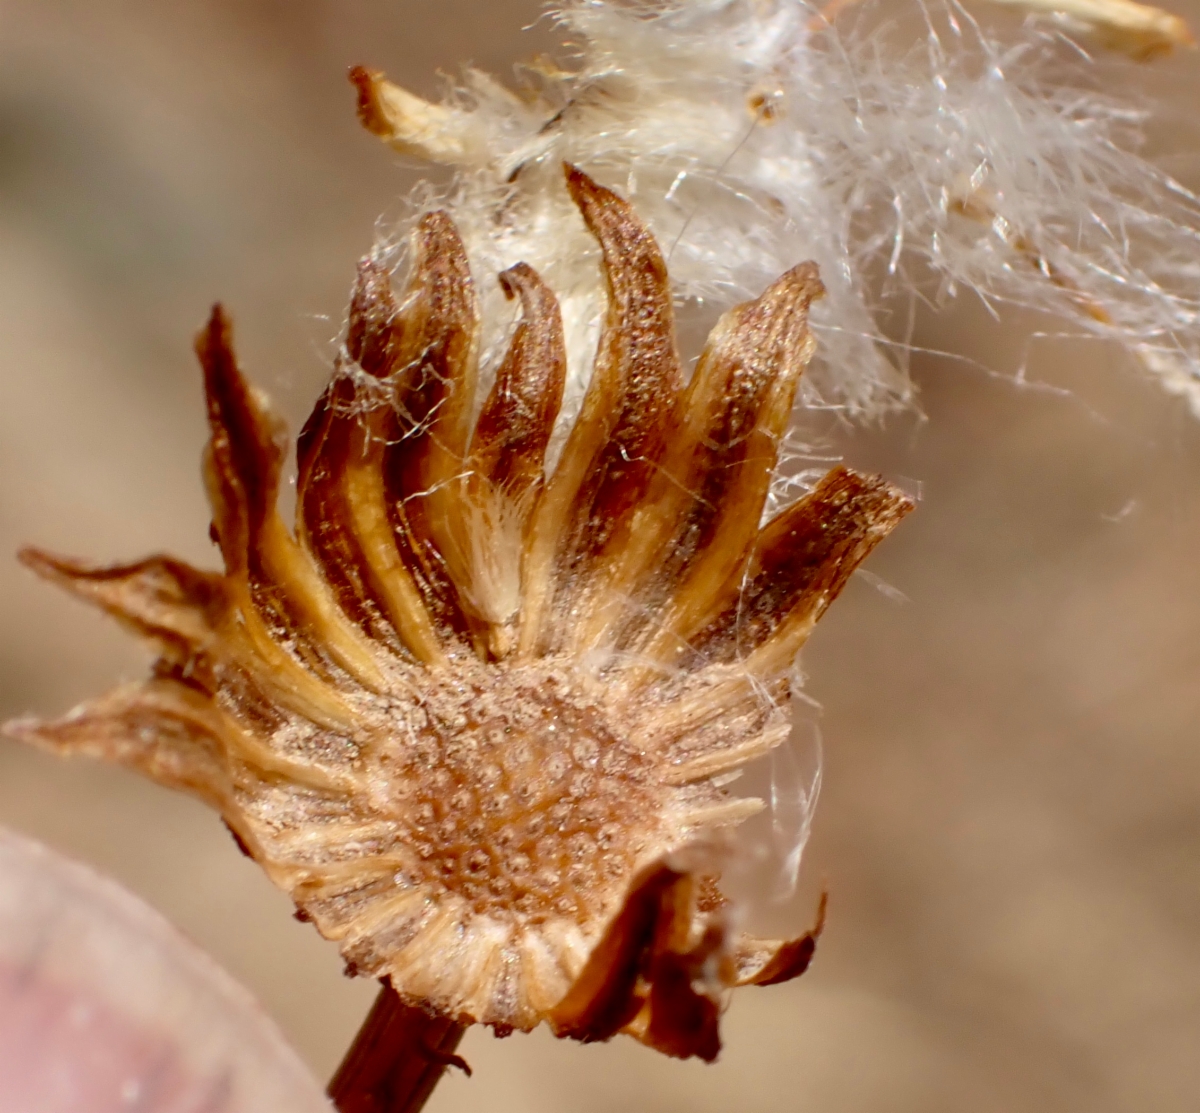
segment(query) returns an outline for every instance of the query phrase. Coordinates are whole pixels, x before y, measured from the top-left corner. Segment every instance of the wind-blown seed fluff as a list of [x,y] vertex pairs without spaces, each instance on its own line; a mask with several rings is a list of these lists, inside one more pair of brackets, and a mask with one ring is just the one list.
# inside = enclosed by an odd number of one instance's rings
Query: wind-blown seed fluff
[[[602,300],[596,254],[581,223],[546,181],[567,158],[629,197],[665,248],[679,299],[701,301],[713,314],[752,295],[800,258],[817,261],[828,293],[812,318],[822,347],[803,389],[804,402],[866,416],[909,399],[909,380],[882,345],[876,314],[884,293],[922,291],[936,298],[962,291],[1055,314],[1069,331],[1113,341],[1200,413],[1200,206],[1192,195],[1136,154],[1143,113],[1126,99],[1102,90],[1133,83],[1127,67],[1115,80],[1107,60],[1086,58],[1066,36],[1068,29],[1085,46],[1117,45],[1143,55],[1191,41],[1185,25],[1167,13],[1123,0],[1007,0],[1003,9],[981,0],[844,0],[828,5],[827,17],[802,0],[581,0],[561,6],[555,17],[577,51],[568,73],[543,62],[525,68],[520,96],[476,71],[440,105],[427,104],[364,70],[355,71],[364,122],[403,152],[456,167],[455,183],[437,202],[452,214],[481,273],[528,261],[559,291],[571,359],[567,408],[580,398]],[[504,318],[485,295],[485,353],[500,352]],[[1013,3],[1045,18],[1021,22]]]
[[198,340],[211,428],[204,469],[224,573],[203,572],[165,556],[105,569],[29,549],[26,564],[117,617],[159,650],[153,674],[52,722],[9,723],[11,734],[59,753],[105,757],[204,799],[355,972],[386,979],[406,1003],[458,1023],[483,1022],[503,1032],[547,1022],[560,1035],[595,1041],[625,1030],[670,1055],[716,1057],[721,996],[734,985],[773,984],[804,972],[821,925],[793,940],[757,940],[736,931],[715,877],[723,835],[764,805],[728,792],[729,776],[788,737],[791,661],[854,569],[913,506],[886,481],[836,467],[808,494],[761,524],[782,435],[813,344],[807,310],[824,292],[813,263],[795,265],[718,323],[690,381],[684,384],[665,260],[657,242],[625,201],[571,166],[556,188],[579,212],[602,254],[608,301],[589,389],[552,467],[545,460],[561,402],[566,357],[556,295],[531,266],[519,264],[499,277],[522,315],[490,390],[478,384],[478,293],[460,236],[445,212],[427,212],[415,226],[407,291],[398,299],[378,258],[363,260],[337,369],[298,439],[297,526],[289,531],[276,507],[285,443],[279,421],[236,366],[229,322],[218,306]]

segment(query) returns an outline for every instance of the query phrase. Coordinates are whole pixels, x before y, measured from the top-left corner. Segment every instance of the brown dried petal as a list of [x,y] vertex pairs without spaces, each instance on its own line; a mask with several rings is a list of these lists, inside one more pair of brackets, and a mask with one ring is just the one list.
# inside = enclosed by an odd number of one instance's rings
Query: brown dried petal
[[827,893],[823,892],[820,899],[814,926],[801,936],[791,940],[763,940],[745,936],[739,940],[736,957],[737,971],[735,984],[739,986],[750,985],[766,986],[780,984],[800,976],[807,971],[815,952],[817,942],[824,928],[827,908]]
[[818,618],[842,589],[853,570],[915,505],[902,491],[878,478],[866,477],[839,466],[831,470],[809,494],[779,514],[762,529],[746,574],[727,586],[724,612],[692,640],[692,646],[711,661],[739,661],[755,676],[777,675],[787,670]]
[[390,403],[398,416],[398,429],[385,446],[382,469],[388,512],[405,561],[418,584],[434,625],[444,638],[470,636],[456,588],[447,575],[441,554],[451,548],[461,510],[457,480],[463,475],[477,375],[478,307],[464,246],[449,216],[438,211],[422,218],[415,233],[416,262],[402,308],[405,360],[389,379]]
[[154,556],[131,564],[110,566],[97,565],[27,547],[18,554],[22,563],[42,577],[56,583],[83,600],[98,606],[140,635],[162,641],[178,641],[191,648],[203,649],[211,643],[228,605],[223,575],[199,571],[186,563],[167,556]]
[[173,681],[154,680],[122,687],[97,700],[82,705],[60,720],[49,722],[20,720],[5,725],[6,732],[22,741],[56,753],[97,757],[131,766],[161,784],[193,794],[221,811],[232,793],[222,727],[209,700]]
[[503,488],[515,499],[542,479],[545,454],[561,402],[566,371],[562,321],[556,297],[532,268],[522,262],[498,276],[507,296],[521,299],[521,316],[494,384],[478,418],[471,449],[470,471],[494,488]]
[[55,582],[83,600],[97,606],[160,646],[162,657],[155,667],[160,674],[185,676],[193,687],[213,688],[219,683],[212,674],[212,663],[222,655],[235,662],[275,701],[317,721],[344,730],[352,713],[333,692],[281,650],[253,610],[248,619],[236,610],[237,591],[227,578],[198,570],[170,557],[152,557],[130,565],[98,566],[28,548],[21,551],[21,560],[38,575]]
[[[653,237],[626,202],[573,167],[566,166],[568,187],[588,226],[602,246],[609,293],[609,307],[588,392],[534,522],[525,578],[525,613],[520,646],[525,653],[564,641],[573,646],[592,599],[601,598],[602,554],[624,543],[633,513],[644,494],[662,455],[668,423],[682,384],[666,265]],[[555,623],[569,616],[570,629]]]
[[271,412],[264,398],[247,385],[232,354],[230,322],[218,305],[195,344],[204,372],[210,436],[205,455],[205,470],[213,512],[214,531],[226,563],[227,576],[251,638],[271,657],[269,646],[280,627],[305,644],[310,662],[323,654],[374,690],[382,686],[382,675],[370,645],[347,620],[318,571],[285,528],[275,506],[284,451],[282,422]]
[[[404,296],[399,325],[404,329],[403,356],[390,379],[392,402],[402,420],[401,440],[390,448],[389,466],[405,473],[393,476],[393,488],[404,498],[460,472],[469,435],[469,420],[476,382],[478,307],[465,249],[451,219],[443,212],[432,212],[421,219],[414,235],[415,261],[410,285]],[[411,475],[402,466],[419,460]]]
[[[298,442],[297,531],[336,593],[341,606],[365,631],[411,652],[416,659],[427,664],[443,660],[443,639],[435,626],[410,566],[416,563],[406,537],[398,539],[382,474],[386,445],[402,436],[401,421],[391,402],[390,376],[403,374],[407,363],[419,355],[406,340],[407,329],[391,291],[388,273],[379,261],[370,257],[360,264],[349,315],[347,354],[370,379],[364,381],[348,369],[332,381],[306,423]],[[419,254],[413,269],[418,277],[428,262]]]
[[670,1056],[683,1059],[697,1057],[707,1062],[715,1061],[721,1048],[719,1029],[721,1006],[719,991],[727,987],[721,983],[713,985],[710,992],[698,992],[696,988],[707,976],[708,963],[724,954],[726,939],[724,925],[711,923],[703,933],[698,944],[683,951],[663,948],[655,952],[649,967],[650,992],[646,1004],[646,1022],[644,1030],[638,1034],[644,1043]]
[[561,401],[567,366],[561,318],[556,298],[530,266],[519,264],[499,276],[508,297],[520,296],[522,313],[493,386],[479,416],[460,487],[458,512],[451,515],[441,551],[451,578],[457,584],[462,605],[487,628],[487,648],[493,658],[503,658],[512,647],[514,626],[521,604],[521,571],[529,520],[542,489],[545,455]]
[[213,529],[229,574],[261,574],[257,560],[263,529],[274,512],[281,467],[286,451],[284,426],[269,411],[264,399],[254,393],[240,373],[232,349],[231,325],[221,305],[214,305],[208,324],[196,338],[196,351],[203,369],[210,435],[205,458],[205,471],[213,513]]
[[[360,261],[348,314],[346,352],[359,368],[374,379],[383,380],[404,369],[406,362],[417,355],[411,343],[406,344],[408,324],[392,292],[389,271],[380,259],[370,255]],[[416,257],[413,268],[415,276],[420,276],[430,264],[426,256],[430,246],[428,238],[418,235],[415,241]],[[358,415],[346,414],[351,419]]]
[[[626,635],[625,646],[637,649],[639,659],[670,662],[688,637],[711,618],[716,595],[748,558],[777,461],[779,442],[790,416],[798,381],[816,346],[808,327],[808,305],[824,292],[814,263],[804,263],[785,274],[756,300],[731,309],[714,328],[674,420],[659,475],[638,514],[613,588],[617,601],[632,593],[638,580],[645,581],[637,595],[643,612],[655,615],[647,645]],[[600,638],[600,625],[593,622],[593,637]]]
[[715,1059],[720,1049],[716,993],[723,987],[719,982],[711,993],[697,991],[710,958],[724,949],[724,927],[711,923],[694,943],[692,937],[696,914],[696,877],[659,861],[634,880],[623,906],[592,951],[587,964],[563,1000],[551,1011],[550,1019],[556,1034],[589,1042],[606,1040],[629,1026],[644,1041],[673,1057]]

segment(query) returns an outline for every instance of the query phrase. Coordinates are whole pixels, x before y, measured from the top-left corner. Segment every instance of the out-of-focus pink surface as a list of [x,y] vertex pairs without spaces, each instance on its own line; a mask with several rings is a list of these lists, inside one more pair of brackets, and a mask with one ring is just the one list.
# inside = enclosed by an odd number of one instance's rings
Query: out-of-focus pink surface
[[[173,1041],[147,1028],[133,1023],[92,992],[43,980],[34,968],[0,963],[0,1109],[44,1113],[114,1113],[146,1106],[169,1113],[195,1106],[195,1081],[184,1075]],[[223,1078],[211,1081],[199,1105],[216,1113],[229,1109]]]
[[117,885],[35,843],[0,829],[0,1113],[329,1113],[319,1085],[251,997],[159,915]]

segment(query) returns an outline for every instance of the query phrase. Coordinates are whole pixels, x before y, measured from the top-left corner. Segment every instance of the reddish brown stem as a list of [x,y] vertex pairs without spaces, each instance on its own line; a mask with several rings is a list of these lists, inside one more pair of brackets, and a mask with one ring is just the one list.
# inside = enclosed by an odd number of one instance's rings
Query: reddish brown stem
[[329,1085],[327,1092],[340,1113],[416,1113],[424,1106],[447,1067],[453,1064],[470,1073],[467,1063],[454,1053],[465,1029],[450,1019],[432,1017],[423,1011],[405,1004],[385,980],[382,990]]

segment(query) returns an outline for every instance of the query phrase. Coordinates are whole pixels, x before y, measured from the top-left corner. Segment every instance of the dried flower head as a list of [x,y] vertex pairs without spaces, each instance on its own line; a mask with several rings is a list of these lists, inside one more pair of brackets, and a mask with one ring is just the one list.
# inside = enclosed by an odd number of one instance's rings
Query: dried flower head
[[567,362],[556,298],[528,265],[499,276],[521,314],[487,397],[477,402],[479,311],[463,245],[447,215],[431,211],[416,226],[407,291],[397,300],[379,258],[362,262],[336,371],[298,439],[297,528],[289,532],[275,507],[286,450],[282,425],[236,367],[227,318],[218,306],[198,340],[211,431],[203,466],[225,572],[203,572],[164,555],[105,569],[29,550],[24,561],[150,639],[159,652],[152,676],[52,721],[11,723],[10,732],[53,751],[112,759],[211,803],[249,853],[358,973],[387,978],[404,1000],[434,1014],[507,1031],[548,1021],[559,1035],[601,1040],[622,1029],[673,1055],[716,1056],[719,994],[732,985],[781,981],[805,969],[816,932],[786,942],[735,934],[703,848],[763,805],[722,788],[730,773],[787,738],[790,665],[814,624],[855,567],[912,505],[886,482],[836,467],[808,495],[759,526],[781,439],[812,344],[806,311],[822,291],[814,264],[801,264],[721,319],[686,385],[676,347],[666,266],[655,240],[620,197],[568,167],[567,189],[602,251],[609,301],[589,389],[546,477]]

